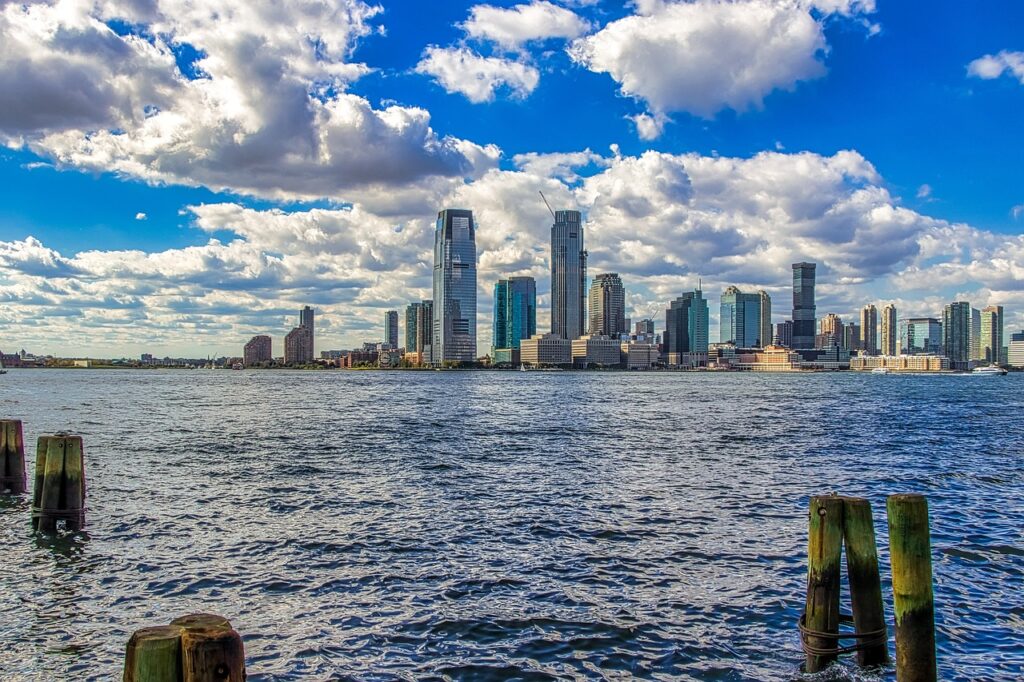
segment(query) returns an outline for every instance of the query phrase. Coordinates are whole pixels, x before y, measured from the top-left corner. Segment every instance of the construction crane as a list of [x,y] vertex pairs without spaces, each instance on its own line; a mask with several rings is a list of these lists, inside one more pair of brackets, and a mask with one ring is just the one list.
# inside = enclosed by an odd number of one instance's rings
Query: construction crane
[[539,193],[546,206],[551,214],[553,219],[557,221],[555,214],[550,205],[544,196],[542,191],[539,191]]

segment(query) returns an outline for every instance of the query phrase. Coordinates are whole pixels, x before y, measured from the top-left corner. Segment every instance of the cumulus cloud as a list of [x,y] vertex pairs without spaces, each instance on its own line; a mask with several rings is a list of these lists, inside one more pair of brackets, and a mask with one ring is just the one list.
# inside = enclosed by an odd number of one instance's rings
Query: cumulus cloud
[[1024,213],[1024,204],[1019,204],[1012,207],[1010,212],[1012,217],[1015,219],[1019,219]]
[[1017,78],[1020,83],[1024,85],[1024,52],[1017,52],[1004,50],[995,55],[989,54],[974,60],[967,66],[968,74],[975,77],[988,80],[998,78],[1004,74]]
[[[433,216],[421,207],[463,206],[474,210],[478,222],[479,350],[487,350],[491,288],[496,279],[511,275],[534,275],[542,302],[548,291],[550,216],[537,191],[542,191],[556,209],[575,208],[584,211],[591,275],[610,270],[622,274],[634,316],[662,317],[666,303],[701,278],[711,301],[730,283],[745,289],[765,288],[775,297],[778,320],[787,314],[790,263],[806,259],[819,263],[819,311],[851,315],[867,302],[897,298],[902,314],[936,314],[944,301],[966,296],[977,306],[1000,303],[1010,310],[1024,310],[1024,237],[998,234],[926,216],[900,205],[870,162],[854,150],[831,154],[763,152],[748,158],[658,153],[603,156],[587,151],[557,154],[525,154],[515,157],[513,169],[491,169],[473,180],[420,186],[416,205],[399,215],[358,202],[346,208],[255,209],[232,201],[197,205],[185,209],[198,231],[232,237],[159,252],[95,250],[65,255],[33,238],[0,243],[0,328],[53,351],[54,338],[82,339],[108,349],[169,342],[187,348],[216,343],[226,353],[256,333],[284,334],[294,323],[294,311],[308,302],[319,310],[321,347],[349,347],[382,334],[382,313],[430,295]],[[545,329],[547,310],[543,305],[538,326]]]
[[916,193],[916,199],[927,199],[931,197],[933,190],[931,186],[927,183],[921,185],[918,189]]
[[469,17],[462,27],[470,37],[494,42],[506,48],[516,48],[527,42],[552,38],[573,39],[590,30],[589,24],[572,11],[543,0],[535,0],[529,4],[520,4],[510,8],[502,8],[489,5],[477,5],[470,9]]
[[135,220],[140,221],[144,221],[148,219],[148,217],[146,213],[142,212],[137,212],[135,216]]
[[822,59],[828,48],[823,29],[823,20],[830,15],[858,16],[875,10],[873,0],[696,0],[692,2],[671,2],[664,0],[637,0],[635,14],[609,23],[596,33],[575,40],[568,49],[573,61],[594,72],[609,74],[623,94],[643,102],[649,111],[632,117],[642,140],[659,137],[670,112],[685,112],[707,118],[726,108],[741,111],[762,106],[765,97],[775,90],[792,90],[799,82],[820,77],[826,72]]
[[[343,198],[346,193],[439,177],[459,178],[479,174],[497,163],[498,149],[434,133],[427,110],[395,104],[379,109],[346,89],[371,68],[348,60],[358,41],[373,32],[380,7],[353,0],[326,3],[310,0],[268,2],[161,0],[143,3],[78,3],[69,0],[55,3],[4,3],[0,13],[0,141],[11,147],[26,147],[65,166],[116,173],[149,181],[204,186],[276,198]],[[111,26],[132,26],[131,31],[115,31]]]
[[432,46],[427,48],[423,57],[416,67],[416,72],[431,75],[448,93],[461,93],[474,104],[493,101],[496,90],[506,86],[515,98],[525,98],[536,88],[540,77],[538,70],[532,66],[500,57],[484,57],[466,48],[443,48]]

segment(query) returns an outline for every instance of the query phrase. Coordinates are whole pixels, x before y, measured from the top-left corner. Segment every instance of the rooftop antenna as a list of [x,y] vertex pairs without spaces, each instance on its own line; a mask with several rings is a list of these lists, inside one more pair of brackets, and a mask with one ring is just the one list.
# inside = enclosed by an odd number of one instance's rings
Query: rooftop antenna
[[544,196],[542,191],[539,191],[539,193],[546,206],[551,214],[553,219],[557,221],[555,214],[550,205]]

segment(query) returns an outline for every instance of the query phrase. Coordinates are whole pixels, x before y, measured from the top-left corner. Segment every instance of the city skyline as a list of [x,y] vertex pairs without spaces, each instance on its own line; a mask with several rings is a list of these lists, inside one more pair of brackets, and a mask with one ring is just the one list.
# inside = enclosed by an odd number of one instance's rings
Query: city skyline
[[[231,355],[252,336],[294,326],[294,310],[307,304],[318,309],[317,348],[352,347],[383,334],[383,313],[432,296],[430,261],[435,211],[447,206],[473,209],[478,228],[478,349],[490,347],[492,283],[504,277],[532,276],[538,287],[538,330],[551,328],[550,215],[538,191],[557,209],[582,213],[589,273],[618,272],[626,285],[628,318],[659,317],[666,302],[702,283],[705,291],[764,289],[774,300],[773,323],[787,319],[789,285],[783,269],[803,260],[816,263],[816,307],[852,321],[864,303],[893,304],[907,317],[939,316],[946,302],[965,300],[978,310],[1002,305],[1007,329],[1024,328],[1024,203],[1016,172],[1024,141],[1014,116],[1024,98],[1024,84],[1014,71],[1024,7],[1004,0],[963,11],[916,2],[869,1],[766,3],[755,0],[635,3],[523,3],[477,16],[482,5],[451,3],[432,9],[411,2],[319,3],[306,14],[288,1],[223,31],[226,12],[200,12],[162,0],[146,15],[136,5],[100,1],[72,14],[66,5],[14,3],[1,16],[0,72],[9,75],[0,125],[0,174],[7,189],[0,212],[0,344],[72,355]],[[928,61],[916,57],[954,28],[965,28],[956,44]],[[755,11],[773,21],[731,22],[732,13]],[[711,300],[710,338],[719,338],[719,307]],[[257,43],[266,70],[248,73]],[[768,24],[791,28],[769,42],[763,32]],[[753,83],[734,80],[737,73],[758,73]],[[706,51],[719,44],[736,45],[735,52]]]

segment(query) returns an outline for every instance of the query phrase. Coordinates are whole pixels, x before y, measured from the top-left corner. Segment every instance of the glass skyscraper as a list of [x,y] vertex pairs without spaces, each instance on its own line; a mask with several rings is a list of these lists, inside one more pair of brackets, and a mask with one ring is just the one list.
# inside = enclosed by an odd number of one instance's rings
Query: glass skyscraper
[[687,353],[706,353],[708,349],[708,307],[700,289],[693,292],[685,292],[671,303],[666,312],[666,325],[663,338],[666,354]]
[[952,368],[961,369],[970,361],[971,315],[970,303],[961,301],[948,304],[944,307],[942,329],[944,354],[948,357]]
[[983,309],[980,316],[980,347],[979,358],[989,363],[998,364],[1007,364],[1003,352],[1004,311],[1002,306],[990,306]]
[[901,353],[909,355],[938,354],[942,352],[943,341],[942,334],[942,324],[935,318],[911,318],[900,321],[900,345]]
[[621,279],[617,273],[597,274],[592,283],[589,295],[589,335],[601,335],[616,338],[629,331],[626,325],[625,316],[625,292]]
[[494,287],[494,304],[492,334],[492,348],[519,349],[521,340],[530,338],[536,334],[536,283],[533,277],[513,277],[508,279],[499,280]]
[[722,295],[720,305],[720,327],[719,342],[724,343],[732,343],[741,348],[751,348],[771,343],[771,338],[766,341],[761,340],[762,328],[762,295],[767,296],[766,292],[754,293],[744,293],[734,286],[729,286]]
[[765,291],[761,289],[758,293],[760,300],[760,327],[758,336],[760,346],[763,347],[773,344],[774,340],[771,306],[771,296]]
[[405,313],[405,347],[407,352],[411,353],[416,352],[417,326],[417,314],[420,303],[413,303],[407,306]]
[[398,340],[399,336],[398,323],[398,312],[393,310],[385,312],[385,343],[391,346],[391,348],[398,348]]
[[793,302],[792,317],[793,325],[792,348],[797,349],[805,349],[814,348],[815,344],[816,322],[815,290],[815,282],[816,264],[812,263],[801,262],[792,265],[793,273]]
[[459,209],[446,209],[439,212],[435,231],[433,285],[433,337],[431,363],[439,365],[446,362],[473,362],[476,358],[476,297],[477,293],[475,227],[472,211]]
[[561,337],[572,340],[583,335],[586,317],[586,283],[587,253],[584,248],[584,231],[580,211],[568,210],[555,211],[555,221],[551,230],[551,332]]

